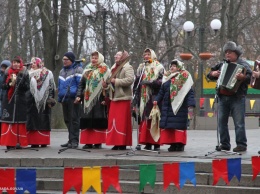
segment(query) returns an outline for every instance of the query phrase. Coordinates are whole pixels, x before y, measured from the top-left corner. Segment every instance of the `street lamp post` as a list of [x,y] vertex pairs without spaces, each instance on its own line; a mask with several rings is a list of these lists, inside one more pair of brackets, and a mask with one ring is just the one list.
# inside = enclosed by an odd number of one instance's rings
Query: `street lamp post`
[[[204,22],[202,22],[200,26],[196,29],[198,29],[199,41],[199,56],[201,60],[200,61],[200,65],[198,68],[198,78],[195,83],[196,83],[195,91],[196,93],[196,104],[198,104],[200,103],[200,99],[203,95],[203,74],[204,60],[210,59],[213,55],[211,53],[207,52],[205,52],[204,40],[205,38],[205,29]],[[194,26],[193,22],[189,21],[186,21],[183,26],[183,29],[187,32],[188,36],[189,40],[191,36],[191,32],[194,30]],[[215,20],[212,20],[210,25],[213,30],[214,30],[216,36],[217,31],[221,28],[221,21],[217,19],[213,19]],[[196,111],[196,113],[198,113],[200,109],[200,106],[197,106]],[[194,118],[194,126],[196,126],[196,118]],[[196,32],[196,30],[194,34],[195,36]]]
[[[84,14],[89,17],[94,17],[96,21],[99,13],[101,14],[102,18],[102,40],[103,50],[104,62],[106,59],[107,48],[106,32],[106,28],[107,18],[108,14],[111,14],[111,11],[103,7],[100,11],[97,11],[95,5],[93,4],[86,4],[83,9]],[[113,11],[117,14],[122,14],[126,11],[126,7],[125,4],[121,3],[117,3],[113,5],[112,6]]]

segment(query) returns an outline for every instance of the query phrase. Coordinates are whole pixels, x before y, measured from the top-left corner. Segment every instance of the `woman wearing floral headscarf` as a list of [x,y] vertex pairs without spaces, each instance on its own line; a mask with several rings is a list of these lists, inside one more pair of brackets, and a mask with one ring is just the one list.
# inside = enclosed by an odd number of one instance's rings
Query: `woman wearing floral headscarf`
[[193,82],[192,78],[189,72],[185,70],[184,65],[181,61],[175,59],[171,62],[170,67],[170,71],[166,72],[163,77],[162,84],[161,88],[154,102],[154,105],[158,104],[162,102],[161,112],[160,129],[161,129],[160,136],[160,144],[170,144],[170,147],[168,149],[169,152],[176,151],[183,151],[186,144],[187,138],[187,134],[188,108],[191,107],[195,107],[194,93],[192,88]]
[[16,145],[18,149],[19,146],[27,146],[28,144],[27,140],[26,127],[26,108],[27,104],[26,99],[26,93],[29,89],[29,78],[27,69],[24,66],[21,57],[17,56],[12,61],[11,66],[6,69],[4,78],[5,82],[1,87],[7,91],[3,99],[2,105],[3,111],[1,121],[2,122],[1,129],[1,145],[5,146],[9,149],[14,149]]
[[[132,105],[139,107],[139,114],[141,117],[141,121],[139,127],[139,143],[145,145],[144,149],[148,150],[152,150],[152,145],[154,145],[154,151],[160,151],[160,146],[159,141],[155,142],[150,133],[151,119],[148,118],[153,107],[153,102],[155,97],[159,92],[162,81],[162,77],[164,72],[164,68],[162,64],[158,61],[154,50],[147,48],[144,52],[143,56],[144,62],[140,64],[137,70],[137,77],[134,88],[135,88],[135,98]],[[136,88],[137,84],[140,80],[140,87]]]
[[31,147],[35,148],[40,146],[45,147],[50,144],[51,119],[51,107],[55,105],[54,95],[55,93],[55,84],[52,72],[49,69],[45,68],[41,59],[37,57],[33,57],[31,60],[31,68],[29,72],[30,84],[30,90],[27,94],[28,103],[27,110],[27,125],[26,123],[27,131],[28,143]]
[[110,75],[110,70],[104,62],[104,56],[97,51],[96,51],[91,54],[91,63],[87,66],[83,72],[83,75],[78,88],[76,101],[80,102],[82,100],[83,112],[80,119],[80,130],[81,128],[80,137],[80,143],[84,143],[83,149],[95,148],[97,149],[101,148],[101,144],[105,143],[107,124],[108,123],[107,118],[107,107],[105,104],[105,93],[102,89],[102,80],[107,80]]

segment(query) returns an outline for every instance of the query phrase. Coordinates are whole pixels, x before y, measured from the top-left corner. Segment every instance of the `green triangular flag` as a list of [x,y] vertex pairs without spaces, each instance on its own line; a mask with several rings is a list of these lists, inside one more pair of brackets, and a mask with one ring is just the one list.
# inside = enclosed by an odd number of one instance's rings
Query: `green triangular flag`
[[151,187],[154,189],[155,182],[156,178],[156,165],[154,164],[141,164],[139,165],[140,173],[140,182],[139,191],[141,192],[144,188],[144,186],[148,183],[150,183]]

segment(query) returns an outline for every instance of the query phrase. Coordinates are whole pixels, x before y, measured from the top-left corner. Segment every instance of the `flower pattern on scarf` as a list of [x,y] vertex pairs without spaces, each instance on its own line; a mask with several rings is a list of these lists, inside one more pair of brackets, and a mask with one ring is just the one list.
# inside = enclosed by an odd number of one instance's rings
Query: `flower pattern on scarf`
[[88,101],[89,99],[89,98],[94,91],[95,89],[98,85],[101,80],[104,76],[107,71],[107,66],[103,65],[95,66],[90,65],[89,69],[93,70],[89,72],[87,77],[86,80],[86,84],[85,97],[85,101]]
[[176,96],[178,95],[178,91],[180,91],[184,83],[187,81],[189,74],[185,69],[184,71],[182,71],[176,76],[171,79],[170,90],[170,96],[171,102],[173,102],[175,97]]
[[41,71],[40,75],[38,76],[40,77],[36,77],[35,75],[36,82],[37,80],[37,88],[39,91],[42,87],[43,83],[48,75],[49,73],[49,71],[44,70],[46,71]]
[[[155,76],[154,67],[149,68],[149,66],[145,68],[145,72],[147,72],[143,74],[142,80],[145,81],[149,81],[153,80]],[[147,85],[142,85],[141,90],[141,97],[145,105],[147,102]],[[157,66],[157,63],[156,64]]]

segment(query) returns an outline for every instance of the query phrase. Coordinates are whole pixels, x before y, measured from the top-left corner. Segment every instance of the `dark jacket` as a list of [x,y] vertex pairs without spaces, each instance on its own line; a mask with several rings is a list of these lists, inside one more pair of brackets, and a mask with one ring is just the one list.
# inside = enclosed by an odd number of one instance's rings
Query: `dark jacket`
[[51,109],[48,105],[48,99],[54,99],[55,95],[54,87],[53,82],[48,83],[53,85],[49,87],[49,93],[47,101],[45,107],[45,109],[41,108],[41,109],[38,113],[38,110],[36,106],[34,97],[33,96],[29,90],[26,95],[27,97],[27,121],[26,125],[27,131],[39,130],[40,131],[50,131],[51,129]]
[[170,93],[170,86],[171,80],[169,80],[163,84],[155,100],[156,100],[158,104],[162,102],[162,105],[160,109],[161,113],[160,128],[165,129],[187,129],[188,113],[188,107],[195,107],[195,102],[193,89],[190,89],[190,90],[187,94],[179,110],[176,115],[174,115],[171,104]]
[[80,97],[82,101],[81,113],[80,122],[80,129],[87,129],[85,128],[94,129],[92,128],[99,129],[107,129],[108,124],[107,117],[107,107],[106,105],[102,105],[101,102],[105,100],[102,91],[101,93],[90,112],[86,113],[84,111],[84,93],[86,85],[86,78],[84,77],[82,77],[78,87],[77,97]]
[[[250,85],[251,74],[252,76],[252,71],[249,64],[244,60],[239,58],[237,62],[239,64],[244,66],[246,70],[246,78],[240,85],[236,93],[234,94],[237,96],[245,96],[247,95],[248,85],[249,83]],[[223,64],[223,62],[222,62],[220,63],[219,63],[213,67],[212,67],[210,72],[208,73],[207,77],[211,80],[216,80],[219,78],[211,76],[211,73],[212,71],[221,70],[221,68]]]
[[[10,102],[9,103],[7,94],[9,89],[10,88],[9,83],[4,82],[2,86],[3,89],[7,90],[7,91],[4,95],[2,103],[2,107],[3,113],[1,118],[1,122],[12,123],[26,123],[26,114],[27,104],[26,93],[29,89],[29,77],[28,72],[25,68],[17,74],[17,78],[16,82],[15,87],[16,88],[13,96]],[[8,79],[7,78],[7,75],[8,69],[5,72],[4,80]]]

